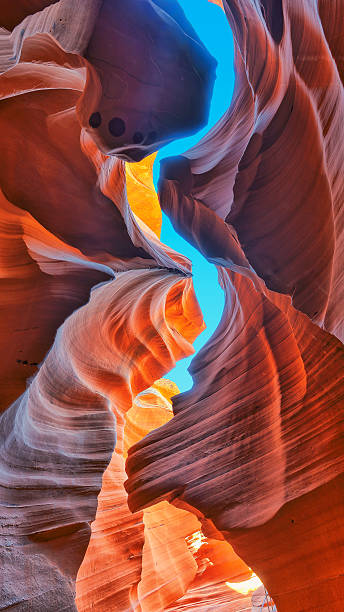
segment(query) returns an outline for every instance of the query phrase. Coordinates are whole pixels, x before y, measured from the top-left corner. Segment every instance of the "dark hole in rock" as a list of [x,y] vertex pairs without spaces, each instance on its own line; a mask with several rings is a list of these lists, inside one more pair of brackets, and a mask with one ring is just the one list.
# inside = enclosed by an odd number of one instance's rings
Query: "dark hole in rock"
[[115,117],[110,120],[108,125],[110,133],[114,136],[117,137],[122,136],[124,133],[126,128],[125,123],[122,118],[116,117]]
[[100,126],[101,124],[101,116],[99,112],[96,112],[92,113],[89,119],[89,124],[92,128],[96,128]]

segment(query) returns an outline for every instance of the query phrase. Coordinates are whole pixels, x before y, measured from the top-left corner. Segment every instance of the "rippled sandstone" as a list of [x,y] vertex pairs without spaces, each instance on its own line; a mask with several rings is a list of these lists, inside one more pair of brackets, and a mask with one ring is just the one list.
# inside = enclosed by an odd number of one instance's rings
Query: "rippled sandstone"
[[[318,9],[309,2],[262,3],[260,8],[245,0],[224,3],[235,38],[237,78],[233,101],[227,113],[199,144],[181,157],[164,162],[158,194],[162,208],[171,218],[175,227],[216,265],[227,299],[222,321],[214,335],[192,362],[193,389],[173,399],[174,419],[130,449],[127,463],[129,504],[133,510],[144,506],[164,497],[177,506],[197,510],[205,532],[214,527],[232,543],[236,551],[263,580],[280,611],[342,610],[343,604],[343,432],[343,331],[342,300],[343,222],[342,137],[343,96],[340,47],[334,44],[333,14],[321,2]],[[342,2],[336,2],[336,10],[341,14]]]
[[[1,568],[1,608],[15,607],[21,610],[75,610],[75,578],[90,539],[89,523],[94,519],[104,470],[110,461],[125,411],[130,407],[134,397],[175,365],[175,361],[193,352],[191,343],[203,327],[202,317],[193,291],[189,260],[162,244],[151,230],[150,211],[141,220],[130,208],[127,200],[125,163],[117,157],[109,157],[96,146],[89,120],[95,95],[102,93],[98,71],[83,54],[98,26],[100,2],[73,3],[62,0],[41,12],[30,15],[10,33],[2,30],[0,37],[0,118],[2,134],[1,195],[1,313],[0,346],[2,356],[1,387]],[[164,12],[160,20],[178,31],[181,58],[195,44],[194,60],[206,65],[208,54]],[[28,8],[23,2],[15,8],[9,4],[4,26],[12,27]],[[173,138],[174,127],[168,124],[163,138]],[[151,4],[151,16],[158,26],[159,14]],[[150,151],[148,145],[141,146],[146,156]],[[187,65],[184,74],[193,78]],[[190,119],[179,117],[185,126]],[[167,84],[161,84],[161,96]],[[171,54],[174,40],[171,32]]]
[[225,584],[247,580],[253,569],[265,584],[281,612],[341,612],[344,605],[343,564],[343,262],[343,1],[303,0],[229,0],[222,2],[234,34],[236,82],[233,100],[226,114],[192,150],[162,165],[158,201],[177,229],[215,265],[227,300],[219,328],[191,364],[195,387],[181,395],[158,380],[192,350],[192,341],[205,328],[192,286],[190,261],[159,242],[161,212],[151,181],[153,157],[132,166],[183,131],[194,131],[206,123],[215,64],[176,5],[164,0],[118,3],[91,1],[29,2],[3,3],[0,39],[0,115],[2,162],[0,166],[1,374],[1,580],[1,609],[106,611],[210,610],[237,611],[250,604]]

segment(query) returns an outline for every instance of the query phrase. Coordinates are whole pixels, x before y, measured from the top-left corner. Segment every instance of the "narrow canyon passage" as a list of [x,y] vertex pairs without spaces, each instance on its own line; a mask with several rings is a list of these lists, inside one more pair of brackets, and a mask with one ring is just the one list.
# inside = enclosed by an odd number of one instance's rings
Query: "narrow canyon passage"
[[15,0],[3,0],[0,34],[0,357],[0,608],[26,612],[252,612],[276,607],[281,612],[343,612],[344,606],[343,558],[344,255],[344,88],[343,46],[344,0]]
[[[207,125],[193,135],[179,138],[158,151],[153,168],[154,186],[158,189],[160,166],[160,161],[179,155],[195,146],[223,115],[230,105],[235,82],[233,37],[226,15],[221,7],[206,0],[201,0],[196,3],[192,0],[179,0],[179,4],[188,20],[209,52],[217,60],[216,78],[211,98],[211,103]],[[218,275],[215,265],[209,262],[200,251],[196,249],[179,234],[177,233],[167,215],[162,213],[161,241],[189,258],[192,262],[193,283],[198,301],[201,308],[206,328],[194,341],[195,354],[204,346],[215,330],[219,323],[223,312],[224,302],[224,294],[218,282]],[[193,359],[194,355],[177,362],[176,367],[165,376],[174,381],[182,392],[192,387],[192,379],[187,369]]]
[[[183,10],[188,20],[209,52],[217,60],[216,79],[211,98],[211,103],[207,125],[193,135],[179,138],[159,150],[155,158],[152,170],[155,190],[158,194],[160,174],[160,162],[164,163],[197,145],[222,116],[230,106],[235,83],[233,38],[225,13],[219,6],[203,0],[196,3],[192,0],[179,0],[179,4]],[[225,300],[223,288],[220,286],[218,272],[215,264],[208,261],[204,255],[184,238],[173,226],[167,214],[162,211],[162,220],[160,238],[162,242],[191,260],[192,264],[193,285],[206,327],[193,343],[195,354],[178,361],[176,365],[164,378],[176,384],[180,393],[192,388],[193,380],[188,371],[188,367],[199,350],[205,346],[217,327],[222,316]],[[251,571],[251,577],[245,580],[234,582],[225,582],[229,590],[246,595],[257,591],[255,598],[256,604],[274,612],[276,608],[270,599],[259,578]],[[209,546],[208,541],[200,529],[186,539],[191,541],[196,555],[204,545]],[[251,610],[251,605],[246,609],[247,601],[233,599],[232,605],[238,610]],[[233,550],[223,550],[224,559],[228,554],[228,562],[234,563]],[[148,390],[138,397],[137,402],[143,401],[152,390]],[[129,412],[126,417],[129,424],[133,418]],[[206,559],[205,567],[213,563]]]

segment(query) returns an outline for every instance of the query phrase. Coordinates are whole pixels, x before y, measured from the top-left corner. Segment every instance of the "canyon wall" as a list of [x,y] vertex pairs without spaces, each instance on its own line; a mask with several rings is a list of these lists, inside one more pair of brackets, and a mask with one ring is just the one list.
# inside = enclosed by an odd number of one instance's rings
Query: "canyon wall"
[[[223,0],[235,43],[235,93],[226,113],[197,145],[182,155],[162,162],[157,198],[152,181],[153,152],[183,133],[191,133],[206,125],[216,65],[177,5],[166,0],[24,2],[2,2],[0,40],[0,94],[1,159],[0,170],[1,369],[0,522],[0,608],[22,611],[73,610],[157,612],[161,610],[240,611],[250,606],[251,597],[239,586],[257,573],[281,612],[342,611],[344,604],[343,561],[343,407],[344,402],[343,239],[343,0]],[[191,261],[160,242],[161,210],[169,216],[175,228],[215,266],[226,298],[221,322],[210,340],[193,359],[190,369],[195,385],[184,394],[162,377],[181,359],[193,353],[192,343],[205,327],[193,286]]]

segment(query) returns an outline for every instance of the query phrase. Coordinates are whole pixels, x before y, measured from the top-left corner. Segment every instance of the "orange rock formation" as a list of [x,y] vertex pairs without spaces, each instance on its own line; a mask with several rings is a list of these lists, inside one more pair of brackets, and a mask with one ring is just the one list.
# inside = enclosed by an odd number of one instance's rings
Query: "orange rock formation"
[[[342,610],[344,598],[341,521],[343,504],[343,389],[341,373],[343,356],[342,275],[343,208],[342,153],[341,137],[343,108],[340,50],[326,1],[317,8],[309,2],[261,2],[260,8],[247,0],[226,3],[226,12],[235,36],[237,80],[233,103],[225,116],[198,145],[183,157],[166,163],[160,185],[160,203],[177,228],[219,267],[220,278],[227,295],[225,311],[218,331],[192,362],[193,389],[173,400],[174,419],[129,450],[129,504],[134,510],[165,496],[173,503],[200,511],[204,527],[214,524],[265,583],[279,611]],[[169,469],[165,472],[162,465],[168,455]],[[342,2],[335,3],[340,15]]]
[[[257,573],[281,612],[342,612],[344,606],[343,561],[343,368],[344,364],[343,193],[343,0],[226,0],[223,5],[234,35],[236,82],[233,100],[226,114],[192,150],[162,165],[158,200],[152,185],[153,152],[183,131],[195,130],[206,122],[215,64],[175,4],[161,0],[28,2],[21,0],[1,4],[0,59],[0,110],[1,148],[0,180],[1,364],[0,519],[1,609],[118,612],[207,611],[238,612],[250,606],[250,596],[240,592],[240,583]],[[205,326],[193,289],[190,261],[160,242],[161,208],[168,214],[176,228],[216,266],[227,301],[218,330],[192,361],[193,388],[184,394],[160,378],[193,350],[192,343]]]

